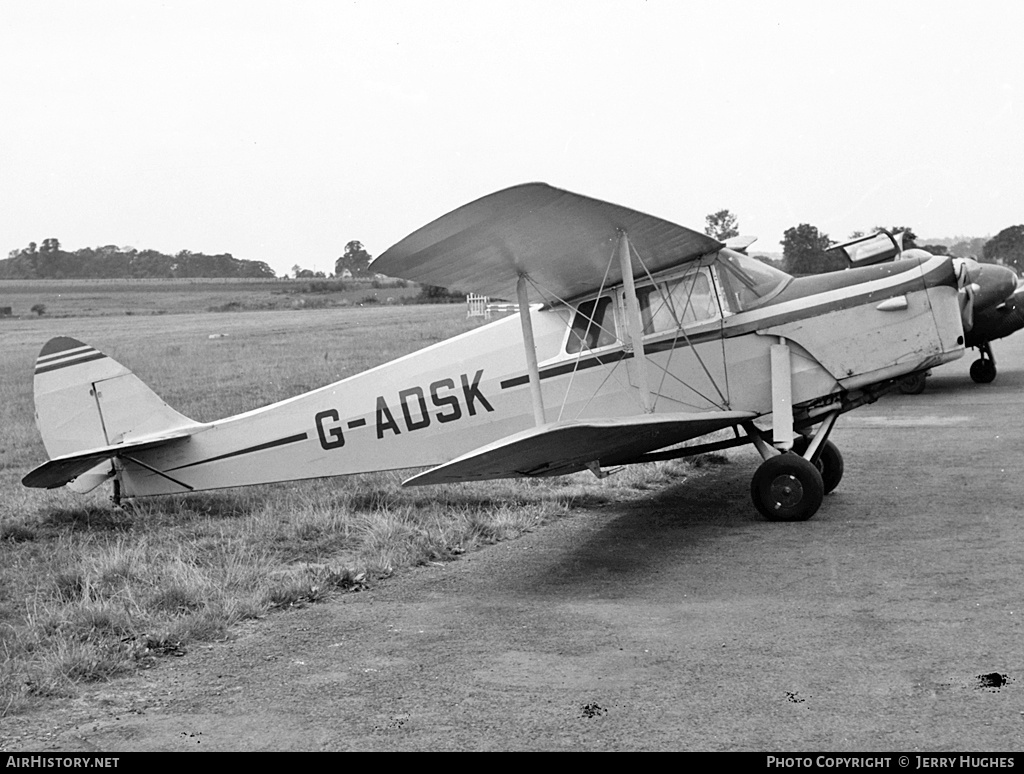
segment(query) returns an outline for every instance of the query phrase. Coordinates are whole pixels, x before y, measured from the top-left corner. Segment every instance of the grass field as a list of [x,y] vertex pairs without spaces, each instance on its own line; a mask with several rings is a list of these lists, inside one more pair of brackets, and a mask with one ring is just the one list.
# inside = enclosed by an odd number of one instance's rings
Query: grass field
[[[557,479],[402,489],[400,471],[133,501],[121,510],[111,508],[106,487],[80,497],[64,489],[49,491],[24,489],[19,479],[47,457],[33,422],[32,368],[41,345],[55,335],[70,335],[92,344],[132,369],[174,408],[200,421],[212,420],[295,395],[400,356],[477,325],[466,319],[464,306],[358,306],[228,314],[196,310],[210,299],[206,292],[114,290],[92,290],[94,308],[83,316],[0,319],[0,610],[0,717],[47,697],[72,695],[80,681],[101,680],[147,665],[162,655],[180,653],[192,643],[227,637],[239,622],[347,590],[358,590],[408,566],[450,560],[481,545],[515,536],[578,508],[629,497],[687,475],[702,461],[640,466],[600,482],[587,474]],[[126,315],[123,311],[143,308],[152,313]]]

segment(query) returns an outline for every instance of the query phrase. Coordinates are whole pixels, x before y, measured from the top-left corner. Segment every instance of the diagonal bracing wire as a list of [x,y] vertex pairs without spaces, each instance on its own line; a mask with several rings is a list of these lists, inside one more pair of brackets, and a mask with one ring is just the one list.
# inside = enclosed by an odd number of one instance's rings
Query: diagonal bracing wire
[[[645,274],[658,293],[663,307],[668,310],[675,324],[675,332],[667,363],[663,366],[652,360],[651,364],[662,371],[661,381],[655,394],[655,400],[663,396],[664,381],[669,377],[707,402],[720,408],[727,409],[729,404],[728,370],[725,371],[725,394],[692,342],[681,320],[689,309],[693,308],[693,296],[699,274],[695,272],[688,286],[686,300],[682,310],[677,313],[671,298],[654,279],[645,263],[631,242],[630,252],[638,260]],[[577,338],[581,346],[575,357],[575,363],[561,400],[557,421],[562,421],[577,372],[584,358],[593,356],[593,351],[586,345],[591,333],[596,328],[620,340],[615,330],[603,325],[596,320],[599,301],[606,288],[609,273],[615,259],[615,246],[612,247],[601,282],[594,300],[594,308],[587,317],[587,325],[582,336],[572,327],[573,315],[569,320],[569,333]],[[680,334],[719,396],[720,402],[715,400],[672,372],[670,368]],[[557,303],[578,314],[578,309],[556,294],[541,286],[527,274],[527,281],[547,303]],[[622,383],[616,372],[621,361],[617,360],[607,370],[605,377],[575,416],[580,417],[610,378],[614,377]],[[711,284],[719,314],[719,330],[724,333],[724,318],[718,285],[712,273]],[[725,360],[724,335],[721,339],[723,364]],[[680,281],[685,281],[685,274]],[[612,310],[614,320],[614,306]]]
[[[576,354],[575,363],[565,390],[556,422],[562,419],[576,374],[583,359],[591,351],[586,346],[587,339],[595,324],[600,330],[610,334],[614,339],[619,340],[617,333],[614,329],[610,330],[606,327],[596,322],[593,315],[597,308],[597,303],[604,291],[609,273],[615,257],[615,252],[613,247],[595,299],[594,311],[587,318],[587,326],[582,337],[572,329],[572,316],[570,316],[569,327],[570,333],[578,337],[582,346]],[[570,310],[575,310],[573,306],[556,294],[541,286],[528,275],[526,275],[527,282],[537,291],[540,296],[549,302],[553,301],[558,303]],[[616,371],[621,361],[615,361],[598,387],[577,414],[577,418],[582,415],[593,399]],[[614,321],[614,307],[612,317]]]
[[[665,300],[666,305],[676,324],[676,335],[673,340],[673,344],[677,343],[680,332],[723,403],[719,404],[707,397],[678,377],[674,376],[681,384],[720,408],[728,408],[729,402],[693,344],[680,320],[676,315],[673,306]],[[654,280],[642,258],[630,243],[631,251],[636,257],[648,278],[664,299],[664,295],[659,286]],[[693,291],[696,285],[697,273],[694,273],[694,280],[690,285],[686,302],[682,313],[685,317],[686,309],[691,307]],[[668,372],[667,365],[663,372],[662,385]],[[715,287],[716,303],[718,294],[717,287]],[[719,310],[721,319],[721,307],[719,302]],[[724,337],[723,339],[723,359],[724,357]],[[671,351],[674,353],[675,345]],[[671,353],[669,363],[671,363]]]

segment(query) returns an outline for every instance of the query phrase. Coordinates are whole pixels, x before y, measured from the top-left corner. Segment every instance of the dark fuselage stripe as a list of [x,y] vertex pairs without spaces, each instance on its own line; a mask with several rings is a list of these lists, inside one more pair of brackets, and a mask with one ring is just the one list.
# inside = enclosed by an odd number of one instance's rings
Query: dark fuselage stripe
[[[569,373],[575,370],[581,370],[609,363],[614,363],[624,359],[633,357],[632,352],[619,351],[603,354],[583,360],[566,362],[546,369],[540,373],[540,378],[545,379]],[[500,388],[505,389],[529,383],[528,375],[520,375],[500,382]]]
[[34,373],[37,375],[67,367],[77,365],[107,357],[102,353],[97,351],[93,351],[63,362],[56,363],[49,365],[37,365]]
[[169,469],[167,472],[178,470],[251,453],[303,441],[309,437],[307,433],[299,434],[276,440],[239,450]]

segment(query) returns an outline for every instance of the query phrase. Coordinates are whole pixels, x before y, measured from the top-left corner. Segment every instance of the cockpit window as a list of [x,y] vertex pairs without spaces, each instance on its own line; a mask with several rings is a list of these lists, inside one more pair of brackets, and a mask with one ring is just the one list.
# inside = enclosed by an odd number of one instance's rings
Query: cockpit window
[[682,277],[652,286],[636,288],[643,322],[644,334],[659,333],[719,316],[719,306],[706,269],[699,269]]
[[579,304],[573,320],[566,347],[567,353],[577,353],[587,349],[596,349],[616,343],[615,324],[611,298],[606,296]]
[[779,292],[790,282],[791,276],[760,261],[730,250],[720,250],[716,262],[726,301],[732,311],[739,312],[754,308]]

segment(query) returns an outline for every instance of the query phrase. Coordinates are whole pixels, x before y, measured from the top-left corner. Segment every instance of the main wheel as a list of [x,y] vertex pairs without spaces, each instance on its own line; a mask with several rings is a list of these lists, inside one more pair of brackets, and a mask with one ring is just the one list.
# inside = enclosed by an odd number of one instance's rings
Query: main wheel
[[978,359],[971,364],[970,371],[970,376],[975,383],[984,384],[990,383],[996,378],[996,368],[994,361],[986,359]]
[[824,485],[822,476],[817,467],[797,454],[786,453],[766,459],[758,468],[751,481],[751,494],[755,507],[769,521],[803,521],[811,518],[821,505],[824,495]]
[[[819,449],[818,458],[814,464],[821,474],[823,482],[823,490],[825,495],[834,491],[841,481],[844,473],[844,463],[843,458],[837,446],[827,439]],[[793,451],[802,456],[810,444],[810,439],[799,435],[794,441]]]
[[926,373],[919,373],[904,378],[899,384],[899,389],[901,393],[906,394],[915,395],[923,393],[926,383]]

